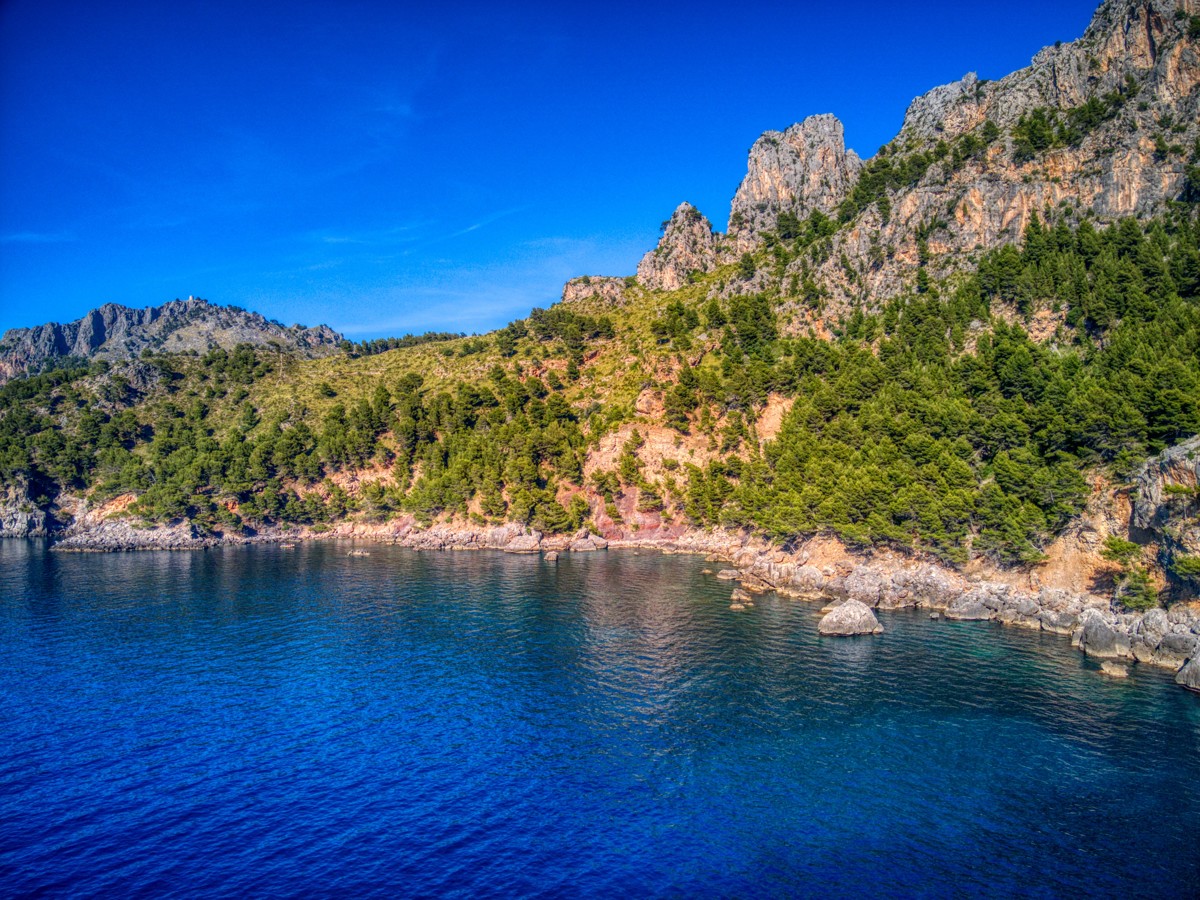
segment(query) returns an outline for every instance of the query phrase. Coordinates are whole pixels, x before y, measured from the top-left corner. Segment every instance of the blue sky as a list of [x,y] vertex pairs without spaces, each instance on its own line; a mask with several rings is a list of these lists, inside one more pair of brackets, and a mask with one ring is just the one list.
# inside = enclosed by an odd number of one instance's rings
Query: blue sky
[[191,295],[254,309],[289,323],[327,323],[356,339],[427,330],[486,331],[555,301],[566,278],[584,274],[630,274],[676,204],[688,199],[724,229],[749,146],[763,130],[782,129],[812,113],[832,112],[845,122],[848,144],[867,157],[895,134],[912,97],[973,70],[992,79],[1025,65],[1041,46],[1080,36],[1093,12],[1094,0],[991,3],[724,3],[455,5],[356,2],[120,3],[7,0],[0,4],[0,329],[73,319],[106,301],[141,307]]

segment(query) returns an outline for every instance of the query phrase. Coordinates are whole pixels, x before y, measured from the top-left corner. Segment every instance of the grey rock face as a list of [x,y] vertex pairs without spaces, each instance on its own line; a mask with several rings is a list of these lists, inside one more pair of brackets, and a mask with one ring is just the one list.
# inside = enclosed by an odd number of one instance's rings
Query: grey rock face
[[607,540],[585,529],[581,529],[574,537],[571,542],[569,548],[573,552],[586,552],[597,551],[607,549],[608,545]]
[[309,329],[298,325],[288,327],[238,308],[217,306],[200,299],[173,300],[161,306],[136,309],[110,303],[91,311],[80,319],[66,324],[51,323],[30,328],[8,330],[0,340],[0,383],[28,371],[33,371],[64,358],[123,360],[136,358],[145,349],[176,352],[193,350],[203,352],[217,345],[230,349],[240,342],[260,346],[276,340],[285,347],[311,356],[334,352],[342,337],[324,325]]
[[584,276],[569,280],[564,286],[561,300],[565,303],[574,303],[591,299],[599,299],[612,306],[624,305],[627,298],[627,287],[625,279],[617,277],[591,276]]
[[1106,661],[1101,664],[1100,672],[1103,674],[1113,678],[1123,679],[1129,677],[1129,671],[1128,667],[1122,664],[1110,661]]
[[28,481],[22,477],[0,489],[0,537],[44,537],[50,533],[55,523],[46,511],[35,506]]
[[129,520],[107,520],[85,530],[69,534],[52,546],[55,551],[103,552],[149,550],[191,550],[214,546],[220,542],[217,538],[200,535],[190,523],[177,523],[171,525],[141,528],[135,527]]
[[[1200,437],[1196,437],[1168,449],[1145,464],[1137,475],[1131,522],[1134,528],[1144,531],[1160,545],[1159,561],[1169,572],[1177,557],[1200,555],[1200,467]],[[1200,578],[1180,579],[1185,588],[1193,594],[1200,585]]]
[[1176,677],[1176,682],[1188,689],[1193,691],[1200,692],[1200,656],[1193,659],[1179,671]]
[[762,232],[776,230],[778,214],[788,211],[803,219],[815,210],[830,215],[853,187],[863,163],[856,154],[846,149],[842,124],[834,115],[824,114],[810,117],[782,132],[768,131],[755,142],[750,151],[747,173],[733,198],[729,233],[736,243],[738,252],[752,247]]
[[829,636],[850,636],[882,633],[883,628],[872,610],[862,602],[852,599],[842,603],[822,618],[818,626],[818,633]]
[[636,269],[638,282],[648,289],[669,291],[677,289],[686,283],[689,275],[694,272],[707,272],[717,265],[721,254],[721,240],[713,231],[711,223],[693,206],[686,202],[679,205],[666,224],[663,235],[655,249],[644,256]]
[[1104,659],[1128,658],[1132,656],[1132,643],[1129,635],[1111,615],[1107,615],[1095,609],[1086,609],[1080,617],[1080,624],[1073,636],[1073,640],[1086,655]]
[[[918,256],[914,232],[922,224],[941,216],[950,227],[929,240],[931,274],[942,275],[959,269],[974,250],[1018,240],[1032,216],[1062,204],[1094,212],[1102,224],[1124,216],[1149,216],[1180,196],[1186,171],[1182,158],[1155,154],[1152,136],[1165,116],[1184,127],[1170,139],[1188,148],[1200,134],[1200,46],[1186,34],[1188,17],[1176,17],[1177,8],[1194,15],[1200,8],[1194,0],[1111,0],[1101,5],[1085,35],[1077,41],[1043,49],[1027,67],[994,82],[982,83],[973,75],[934,89],[912,102],[899,135],[888,147],[893,159],[933,151],[942,140],[949,147],[969,133],[978,138],[988,120],[1000,130],[997,140],[968,160],[932,163],[916,183],[888,191],[886,208],[872,203],[834,241],[833,251],[815,276],[832,290],[830,309],[845,312],[865,294],[874,304],[913,286]],[[1037,107],[1063,112],[1122,91],[1128,98],[1114,114],[1083,137],[1077,146],[1054,147],[1028,160],[1014,160],[1013,126]],[[801,271],[799,260],[788,269],[782,285]],[[843,253],[855,278],[845,275]]]

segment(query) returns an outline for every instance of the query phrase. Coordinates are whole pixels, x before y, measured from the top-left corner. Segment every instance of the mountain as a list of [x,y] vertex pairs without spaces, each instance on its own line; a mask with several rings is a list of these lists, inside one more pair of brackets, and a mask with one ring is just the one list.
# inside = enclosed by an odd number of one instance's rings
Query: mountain
[[78,320],[63,324],[51,323],[30,328],[10,329],[0,339],[0,383],[26,372],[37,372],[71,359],[119,361],[137,358],[143,351],[166,352],[203,352],[217,346],[231,349],[241,342],[262,347],[274,342],[308,357],[334,352],[343,338],[325,325],[312,328],[295,325],[289,327],[236,307],[218,306],[201,299],[174,300],[160,306],[136,309],[110,303],[93,310]]
[[[761,585],[803,594],[837,591],[875,605],[964,596],[955,616],[1000,618],[1061,633],[1083,627],[1083,607],[1138,609],[1197,598],[1200,564],[1195,463],[1200,425],[1200,15],[1195,0],[1109,0],[1078,41],[1042,50],[1029,67],[991,84],[969,77],[913,100],[899,135],[867,160],[845,148],[841,123],[825,114],[758,138],[723,234],[693,205],[680,203],[633,276],[573,278],[557,303],[484,336],[435,335],[331,350],[336,334],[271,330],[250,314],[199,306],[195,327],[74,323],[6,336],[11,371],[111,346],[111,366],[72,366],[11,379],[0,392],[0,534],[53,533],[71,548],[193,547],[286,534],[366,535],[420,545],[589,550],[616,541],[703,549],[735,561]],[[1134,618],[1088,620],[1090,653],[1117,647],[1174,665],[1192,655],[1191,624],[1155,615],[1154,646],[1138,652]],[[231,316],[227,343],[213,337],[212,317]],[[292,335],[291,351],[263,346]]]
[[[1126,216],[1151,217],[1178,199],[1200,196],[1197,157],[1200,153],[1200,56],[1195,23],[1200,6],[1196,0],[1106,0],[1079,41],[1043,48],[1026,68],[991,83],[971,75],[932,90],[911,103],[899,134],[866,163],[845,147],[842,124],[832,115],[815,115],[785,130],[765,132],[750,149],[747,173],[732,201],[729,233],[700,240],[680,220],[691,208],[677,210],[651,262],[639,266],[638,281],[652,290],[674,290],[691,272],[709,272],[747,252],[782,246],[771,264],[724,286],[725,296],[756,290],[774,290],[792,304],[798,330],[820,330],[797,297],[806,281],[820,288],[824,320],[859,307],[874,308],[916,284],[918,270],[939,278],[973,264],[981,250],[1017,241],[1033,218],[1105,224]],[[814,214],[832,218],[838,227],[825,241],[796,254],[786,247]]]

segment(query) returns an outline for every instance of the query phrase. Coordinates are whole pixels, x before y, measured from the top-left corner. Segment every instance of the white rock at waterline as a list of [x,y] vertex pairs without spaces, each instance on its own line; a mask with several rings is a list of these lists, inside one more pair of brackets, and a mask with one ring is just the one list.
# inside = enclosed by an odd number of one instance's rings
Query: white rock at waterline
[[873,612],[866,604],[856,600],[848,600],[822,618],[818,626],[819,634],[830,636],[850,636],[882,633],[884,629]]

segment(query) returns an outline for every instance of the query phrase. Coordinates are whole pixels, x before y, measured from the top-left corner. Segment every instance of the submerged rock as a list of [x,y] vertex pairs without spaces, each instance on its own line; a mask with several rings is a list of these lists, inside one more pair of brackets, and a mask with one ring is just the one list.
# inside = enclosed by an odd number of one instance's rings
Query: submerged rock
[[1101,673],[1107,676],[1115,678],[1127,678],[1129,674],[1129,670],[1127,666],[1122,664],[1110,661],[1106,661],[1101,664],[1100,669]]
[[881,633],[884,629],[871,609],[859,600],[848,600],[824,616],[818,626],[819,634],[830,636],[849,636]]

